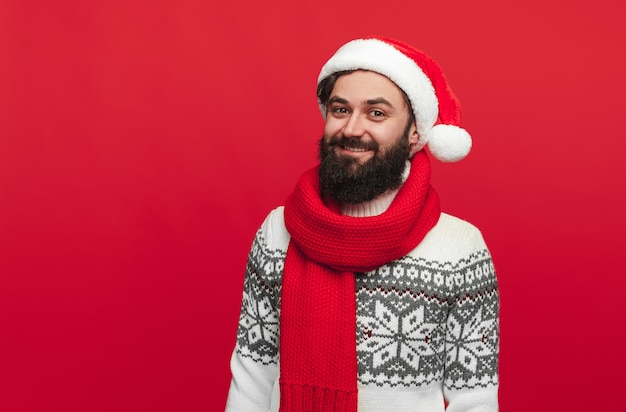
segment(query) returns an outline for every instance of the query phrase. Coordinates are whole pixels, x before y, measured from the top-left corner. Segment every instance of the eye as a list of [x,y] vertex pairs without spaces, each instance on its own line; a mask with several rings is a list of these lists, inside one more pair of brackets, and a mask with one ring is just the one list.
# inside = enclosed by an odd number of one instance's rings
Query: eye
[[346,107],[340,106],[336,106],[330,108],[331,113],[338,115],[343,115],[348,113],[348,109]]
[[376,109],[374,109],[370,111],[370,115],[373,117],[377,118],[381,118],[385,117],[385,113],[383,111]]

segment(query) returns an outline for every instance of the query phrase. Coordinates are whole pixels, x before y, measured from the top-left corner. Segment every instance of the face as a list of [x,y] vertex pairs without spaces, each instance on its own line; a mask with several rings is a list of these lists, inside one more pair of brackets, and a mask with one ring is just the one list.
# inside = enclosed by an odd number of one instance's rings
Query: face
[[320,180],[322,192],[339,201],[349,203],[359,203],[373,199],[388,190],[401,186],[405,163],[411,152],[411,148],[418,140],[414,122],[410,120],[409,108],[401,91],[387,78],[376,73],[363,71],[356,71],[338,78],[330,95],[327,107],[327,117],[324,136],[320,142]]
[[[330,144],[334,144],[333,149],[337,155],[356,159],[360,165],[375,156],[377,150],[384,152],[388,148],[397,143],[399,139],[404,138],[405,130],[410,117],[410,108],[407,104],[401,91],[393,82],[386,77],[375,72],[358,70],[338,78],[330,95],[327,107],[327,113],[324,131],[324,140]],[[409,130],[409,146],[414,146],[419,139],[413,123]]]

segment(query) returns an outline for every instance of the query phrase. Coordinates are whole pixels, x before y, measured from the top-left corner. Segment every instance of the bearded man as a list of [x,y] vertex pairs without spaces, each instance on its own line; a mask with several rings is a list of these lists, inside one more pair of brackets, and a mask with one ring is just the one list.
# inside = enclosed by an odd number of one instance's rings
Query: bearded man
[[368,38],[349,41],[324,64],[318,79],[318,101],[325,120],[324,135],[320,142],[320,165],[304,174],[285,204],[270,213],[256,235],[248,260],[236,346],[231,361],[232,378],[226,411],[379,411],[498,411],[499,301],[497,282],[491,257],[479,230],[469,223],[441,212],[438,195],[430,185],[430,165],[425,145],[436,159],[455,162],[466,156],[472,146],[469,134],[459,126],[461,110],[438,65],[424,53],[399,41],[385,38]]

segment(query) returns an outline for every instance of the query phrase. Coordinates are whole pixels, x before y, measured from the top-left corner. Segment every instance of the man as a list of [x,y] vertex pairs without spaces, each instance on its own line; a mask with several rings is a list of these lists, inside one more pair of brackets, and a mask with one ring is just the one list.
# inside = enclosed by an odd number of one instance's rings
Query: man
[[266,411],[497,411],[498,402],[499,301],[497,283],[491,258],[480,232],[473,225],[441,212],[437,193],[430,187],[430,164],[424,148],[427,143],[432,155],[442,161],[458,161],[468,153],[472,143],[468,133],[459,127],[460,109],[438,65],[422,52],[392,39],[368,38],[351,41],[338,50],[322,68],[318,81],[318,100],[325,119],[324,135],[320,142],[320,165],[304,174],[284,206],[271,212],[256,235],[248,260],[236,347],[231,360],[232,379],[226,410],[243,412]]

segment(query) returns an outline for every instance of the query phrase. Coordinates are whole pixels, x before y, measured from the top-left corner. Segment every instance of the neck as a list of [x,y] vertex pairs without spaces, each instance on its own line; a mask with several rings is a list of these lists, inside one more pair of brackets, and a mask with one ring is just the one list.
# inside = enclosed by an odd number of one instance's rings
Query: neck
[[[341,214],[354,217],[363,217],[376,216],[384,213],[389,207],[395,198],[401,187],[395,189],[386,191],[386,192],[372,200],[356,204],[351,204],[345,203],[341,204]],[[407,161],[402,177],[402,182],[404,183],[408,177],[410,172],[410,161]]]

